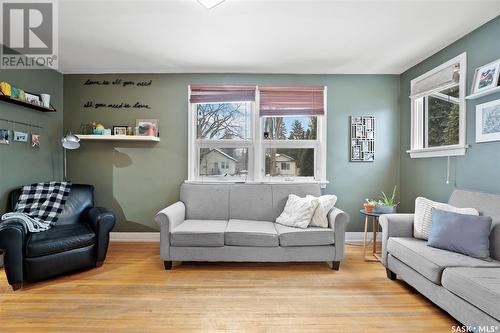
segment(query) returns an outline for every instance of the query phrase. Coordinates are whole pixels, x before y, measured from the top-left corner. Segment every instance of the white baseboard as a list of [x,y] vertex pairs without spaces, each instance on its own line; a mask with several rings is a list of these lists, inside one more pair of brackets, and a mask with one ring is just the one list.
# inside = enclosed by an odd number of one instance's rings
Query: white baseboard
[[[110,240],[114,242],[160,242],[160,232],[110,232]],[[346,232],[346,242],[355,243],[362,243],[364,232]],[[377,240],[380,241],[381,239],[381,232],[377,232]],[[372,234],[370,231],[368,234],[367,240],[371,240]]]

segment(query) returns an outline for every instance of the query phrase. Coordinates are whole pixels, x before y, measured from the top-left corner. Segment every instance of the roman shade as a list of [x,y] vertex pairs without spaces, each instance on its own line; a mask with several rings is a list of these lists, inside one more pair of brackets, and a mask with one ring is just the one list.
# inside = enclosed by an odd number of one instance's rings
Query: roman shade
[[259,87],[260,93],[260,116],[278,116],[276,117],[295,115],[303,115],[308,116],[323,115],[325,107],[324,104],[324,86],[267,86],[265,87]]
[[255,94],[256,86],[242,85],[190,85],[190,103],[212,103],[235,102],[244,102],[255,101]]
[[417,98],[428,94],[434,92],[446,89],[458,84],[459,82],[460,69],[460,65],[456,63],[441,70],[422,79],[417,81],[413,84],[411,88],[411,98]]

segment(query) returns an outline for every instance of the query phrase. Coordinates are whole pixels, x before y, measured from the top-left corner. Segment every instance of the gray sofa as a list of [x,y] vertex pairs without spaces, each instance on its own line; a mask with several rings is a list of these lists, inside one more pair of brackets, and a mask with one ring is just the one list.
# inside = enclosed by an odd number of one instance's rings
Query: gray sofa
[[165,269],[170,269],[173,261],[227,261],[250,262],[281,262],[332,261],[332,269],[339,270],[340,261],[344,258],[345,228],[349,221],[349,215],[335,207],[329,213],[329,228],[320,228],[312,227],[305,229],[293,228],[273,223],[282,212],[289,194],[295,194],[302,197],[308,194],[316,196],[322,195],[318,184],[195,184],[183,183],[181,187],[179,201],[160,211],[155,218],[161,229],[160,235],[161,239],[160,256],[165,265]]
[[[382,238],[382,261],[387,270],[387,276],[391,279],[400,278],[413,287],[464,325],[469,326],[490,326],[500,327],[500,195],[490,194],[461,190],[455,190],[449,200],[450,204],[459,207],[472,207],[477,209],[481,215],[492,216],[493,222],[490,238],[490,247],[491,261],[482,260],[456,253],[427,246],[427,241],[413,238],[413,214],[390,214],[380,216],[380,223],[383,229]],[[482,331],[477,328],[473,331]]]

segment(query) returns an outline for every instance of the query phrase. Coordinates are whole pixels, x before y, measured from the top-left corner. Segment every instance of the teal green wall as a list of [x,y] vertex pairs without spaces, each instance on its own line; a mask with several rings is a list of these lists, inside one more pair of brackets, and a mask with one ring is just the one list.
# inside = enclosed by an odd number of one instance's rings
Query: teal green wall
[[405,211],[412,211],[414,206],[414,199],[418,196],[424,196],[441,201],[446,201],[454,188],[461,188],[500,193],[500,141],[475,144],[475,105],[498,99],[500,98],[500,93],[493,94],[479,99],[467,102],[467,143],[471,145],[465,156],[451,157],[451,180],[449,185],[445,184],[446,179],[447,161],[445,157],[441,157],[421,159],[412,159],[404,152],[410,148],[410,101],[408,97],[410,93],[410,81],[413,79],[463,52],[467,52],[467,93],[470,92],[475,68],[500,58],[500,16],[491,21],[420,63],[402,74],[400,82],[401,86],[401,183],[401,208]]
[[[159,118],[161,142],[156,144],[142,143],[84,142],[79,150],[69,152],[69,174],[72,181],[96,185],[96,202],[113,210],[118,215],[118,223],[115,231],[148,231],[158,229],[154,222],[154,214],[164,207],[178,200],[180,184],[187,178],[187,111],[187,85],[193,83],[234,84],[279,84],[283,85],[306,84],[326,85],[328,89],[328,140],[327,177],[330,182],[325,192],[338,194],[338,206],[352,215],[349,231],[362,231],[362,222],[358,212],[365,197],[374,197],[382,190],[390,191],[394,185],[399,184],[400,145],[399,140],[399,76],[395,75],[234,75],[212,74],[152,74],[117,75],[64,75],[64,128],[77,132],[82,122],[101,121],[107,128],[116,125],[133,125],[136,118]],[[376,115],[376,157],[373,163],[349,163],[349,115]],[[152,109],[148,111],[118,110],[90,110],[82,107],[87,100],[134,103],[140,101],[150,104]],[[152,86],[148,88],[104,86],[82,86],[87,79],[100,80],[118,78],[137,81],[153,79]]]
[[36,150],[32,149],[30,143],[13,142],[9,145],[0,144],[0,215],[5,211],[8,192],[18,186],[35,182],[51,180],[60,180],[62,172],[62,152],[59,141],[62,134],[63,110],[63,75],[52,70],[0,70],[0,81],[5,81],[15,86],[34,93],[47,93],[51,95],[51,102],[58,111],[54,113],[44,113],[0,101],[0,118],[5,118],[10,120],[34,124],[42,126],[42,130],[0,121],[0,128],[7,128],[29,133],[34,132],[41,135],[41,147]]

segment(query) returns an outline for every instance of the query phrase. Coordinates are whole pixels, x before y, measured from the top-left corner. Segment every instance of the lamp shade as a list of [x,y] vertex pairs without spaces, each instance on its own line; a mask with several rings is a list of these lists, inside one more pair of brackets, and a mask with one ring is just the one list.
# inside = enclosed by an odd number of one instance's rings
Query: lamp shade
[[75,135],[70,132],[69,132],[61,139],[61,143],[64,149],[78,149],[80,146],[80,139]]

